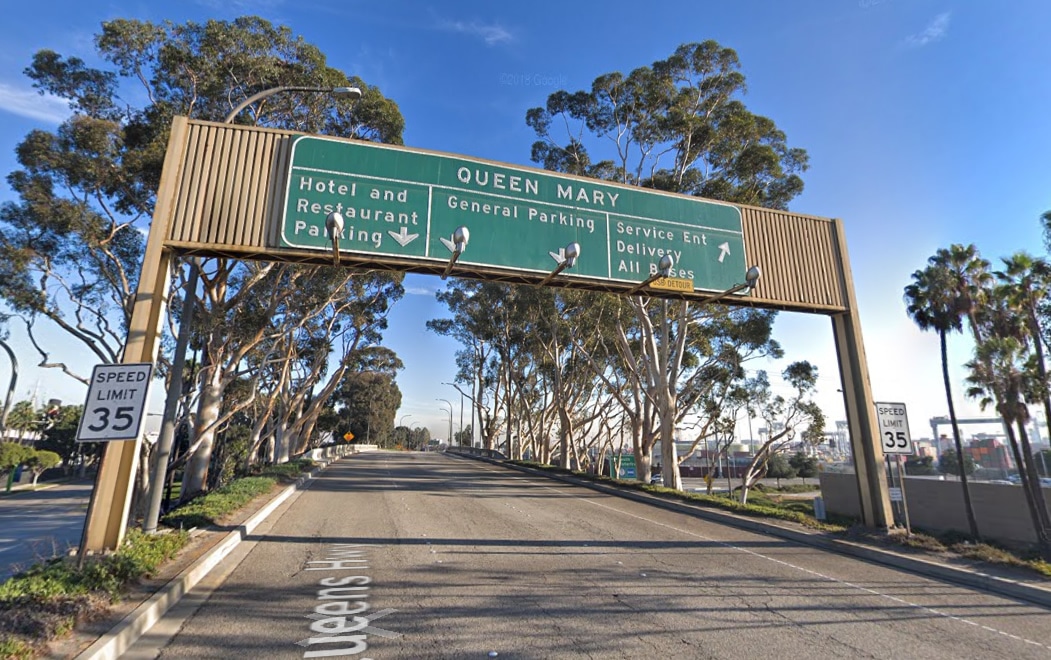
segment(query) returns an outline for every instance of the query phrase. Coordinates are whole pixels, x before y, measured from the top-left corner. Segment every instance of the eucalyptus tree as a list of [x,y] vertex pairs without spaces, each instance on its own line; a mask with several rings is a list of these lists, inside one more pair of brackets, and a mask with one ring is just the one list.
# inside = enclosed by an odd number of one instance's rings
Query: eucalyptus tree
[[[96,68],[77,57],[65,57],[51,50],[38,51],[25,72],[38,90],[69,102],[72,115],[54,131],[32,130],[15,150],[21,168],[7,177],[19,200],[0,206],[0,298],[24,321],[42,366],[57,368],[86,383],[86,376],[68,367],[40,337],[38,327],[42,318],[60,329],[99,362],[118,361],[125,336],[144,246],[143,236],[151,218],[171,120],[176,114],[219,121],[243,99],[263,89],[283,85],[338,86],[353,82],[363,89],[364,97],[352,106],[322,97],[276,96],[245,114],[261,125],[400,143],[403,122],[397,107],[377,90],[328,66],[320,50],[284,29],[252,16],[227,22],[164,24],[122,19],[105,22],[95,39],[96,55],[107,66]],[[214,286],[223,286],[232,267],[215,271],[223,275]],[[140,107],[129,100],[142,98]]]
[[[966,300],[961,300],[952,273],[940,263],[935,263],[933,256],[927,267],[912,274],[912,283],[906,286],[904,292],[907,313],[922,331],[933,331],[938,332],[943,383],[955,447],[958,455],[963,455],[962,440],[953,399],[948,363],[947,344],[947,335],[953,332],[962,332],[962,322],[960,310],[966,307]],[[967,475],[963,474],[960,480],[966,515],[971,536],[976,539],[981,539],[973,506]]]
[[787,397],[772,392],[765,372],[760,372],[747,383],[749,413],[754,413],[763,420],[770,431],[767,438],[756,450],[742,477],[740,501],[746,503],[749,490],[765,472],[772,457],[781,454],[797,439],[805,445],[814,445],[822,441],[825,421],[823,412],[813,399],[816,388],[818,375],[817,368],[808,362],[800,361],[788,365],[782,372],[782,378],[793,390],[792,395]]
[[[680,45],[669,57],[625,74],[617,72],[598,76],[589,89],[572,92],[561,90],[549,95],[545,106],[528,110],[525,120],[538,137],[532,148],[532,159],[547,169],[655,189],[781,209],[803,189],[800,174],[807,167],[806,151],[786,146],[785,136],[770,119],[751,113],[740,99],[746,88],[736,52],[713,41]],[[677,387],[681,364],[688,349],[685,343],[686,326],[693,318],[685,301],[669,305],[667,314],[651,314],[653,305],[642,296],[631,299],[640,338],[637,351],[623,352],[624,368],[642,378],[639,406],[644,411],[634,423],[646,439],[636,443],[636,459],[640,469],[650,461],[644,449],[658,434],[662,444],[665,485],[678,486],[679,480],[674,447],[674,421],[679,408]],[[644,428],[651,418],[646,409],[658,417],[657,428]],[[589,143],[596,153],[611,154],[609,159],[593,160]],[[565,135],[557,139],[551,132],[554,125],[564,128]]]
[[[229,374],[229,378],[248,377],[252,384],[253,398],[242,403],[252,406],[248,451],[243,456],[246,465],[255,459],[261,446],[266,443],[270,460],[280,462],[306,449],[318,419],[325,410],[328,399],[349,368],[368,368],[364,354],[379,344],[390,308],[403,294],[399,275],[369,271],[360,273],[320,267],[296,267],[273,270],[252,301],[272,300],[277,303],[275,310],[262,314],[270,328]],[[287,296],[288,290],[296,290],[297,296]],[[228,416],[237,411],[226,406]]]
[[604,361],[608,355],[604,352],[612,317],[616,314],[617,301],[601,294],[579,291],[546,291],[535,288],[534,293],[542,303],[534,307],[535,329],[530,335],[535,346],[539,347],[538,363],[551,392],[550,404],[559,422],[559,447],[562,467],[569,467],[571,461],[583,466],[586,448],[595,438],[588,439],[588,429],[605,414],[609,401],[598,392],[592,365],[596,359]]
[[457,278],[449,281],[445,289],[436,293],[436,299],[450,310],[451,318],[432,319],[426,322],[427,329],[437,334],[455,339],[463,346],[456,354],[457,373],[455,377],[456,382],[471,386],[472,417],[481,433],[484,446],[489,449],[493,448],[495,436],[500,427],[492,404],[498,399],[505,381],[497,376],[500,366],[497,343],[502,336],[497,320],[505,311],[506,299],[514,293],[508,285],[494,282],[482,282]]
[[[396,106],[376,89],[329,66],[320,50],[289,31],[254,16],[233,20],[178,24],[119,19],[105,22],[94,40],[100,68],[46,49],[36,53],[26,73],[40,91],[68,101],[73,115],[54,132],[33,130],[17,148],[20,169],[8,177],[19,199],[0,208],[0,298],[23,319],[45,366],[59,367],[79,379],[39,341],[35,323],[44,318],[58,326],[103,363],[119,360],[144,247],[143,235],[152,215],[171,121],[175,115],[218,121],[245,99],[263,90],[281,86],[337,87],[352,84],[362,89],[363,97],[352,104],[316,94],[272,96],[237,116],[237,122],[400,144],[404,122]],[[251,291],[275,266],[211,259],[199,264],[203,285],[204,326],[200,332],[207,344],[197,418],[198,450],[190,487],[200,486],[226,377],[244,354],[222,332],[245,325],[235,321]]]
[[380,444],[385,445],[390,439],[390,432],[394,427],[395,415],[401,404],[402,396],[396,381],[396,372],[402,368],[401,361],[388,349],[376,347],[362,354],[364,361],[359,367],[345,372],[338,386],[329,397],[329,406],[335,411],[335,418],[326,420],[326,430],[336,431],[341,435],[347,431],[353,432],[355,442]]
[[[251,427],[249,443],[253,450],[258,447],[262,427],[269,421],[277,446],[275,460],[286,461],[290,450],[301,451],[324,401],[337,384],[359,347],[379,342],[389,306],[401,296],[400,276],[381,274],[361,274],[285,264],[260,274],[259,279],[251,288],[242,287],[231,297],[205,286],[206,305],[201,325],[210,333],[203,341],[204,363],[194,442],[188,453],[188,461],[182,484],[183,498],[205,489],[215,439],[228,420],[263,395],[267,406]],[[224,405],[223,397],[227,386],[246,376],[252,379],[251,394],[234,405]],[[319,397],[307,398],[327,371],[333,351],[340,356]],[[237,315],[230,315],[223,309],[229,304],[237,305]],[[278,414],[273,414],[275,404],[280,404]],[[263,382],[269,377],[277,382]]]

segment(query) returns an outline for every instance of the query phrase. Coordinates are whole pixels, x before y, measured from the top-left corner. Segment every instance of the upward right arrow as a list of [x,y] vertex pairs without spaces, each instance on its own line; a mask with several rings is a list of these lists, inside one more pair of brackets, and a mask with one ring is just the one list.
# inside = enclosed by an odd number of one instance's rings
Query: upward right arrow
[[727,241],[718,246],[720,250],[720,254],[717,260],[721,263],[723,262],[725,257],[730,253],[730,247]]

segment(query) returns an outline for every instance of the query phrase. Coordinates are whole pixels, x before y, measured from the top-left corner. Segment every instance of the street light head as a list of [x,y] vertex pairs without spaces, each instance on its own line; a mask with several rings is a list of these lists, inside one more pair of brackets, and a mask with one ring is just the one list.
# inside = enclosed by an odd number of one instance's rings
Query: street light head
[[746,283],[749,289],[754,289],[761,275],[761,271],[758,265],[753,265],[746,271]]
[[328,233],[330,238],[342,233],[344,228],[344,217],[338,212],[331,212],[326,219],[326,230]]
[[339,246],[339,240],[342,234],[344,227],[344,217],[338,212],[331,212],[326,219],[326,230],[332,243],[333,255],[333,265],[338,266],[340,261]]
[[470,232],[466,226],[458,226],[453,234],[453,240],[457,253],[463,252],[468,244],[470,236]]
[[564,252],[566,265],[571,268],[575,265],[575,261],[579,257],[581,248],[578,242],[571,242],[566,247]]
[[662,275],[662,276],[667,277],[674,265],[674,259],[670,255],[666,254],[660,258],[658,265],[658,269]]
[[362,93],[360,89],[356,87],[343,86],[341,87],[334,87],[331,92],[332,96],[338,99],[351,100],[357,100],[362,97]]

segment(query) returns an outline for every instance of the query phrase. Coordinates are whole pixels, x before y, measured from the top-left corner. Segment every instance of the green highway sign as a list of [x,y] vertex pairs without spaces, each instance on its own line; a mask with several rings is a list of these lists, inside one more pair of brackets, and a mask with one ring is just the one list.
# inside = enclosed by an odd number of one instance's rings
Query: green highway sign
[[638,284],[656,273],[661,256],[670,255],[675,262],[669,277],[693,281],[693,290],[721,292],[743,281],[746,265],[740,212],[734,205],[464,157],[363,142],[351,142],[301,135],[293,143],[281,229],[282,246],[316,250],[332,250],[325,219],[335,211],[345,218],[339,242],[340,252],[414,260],[433,264],[448,263],[454,247],[453,234],[460,225],[468,228],[470,239],[456,265],[545,275],[562,262],[566,245],[576,241],[581,251],[573,268],[562,271],[561,278]]

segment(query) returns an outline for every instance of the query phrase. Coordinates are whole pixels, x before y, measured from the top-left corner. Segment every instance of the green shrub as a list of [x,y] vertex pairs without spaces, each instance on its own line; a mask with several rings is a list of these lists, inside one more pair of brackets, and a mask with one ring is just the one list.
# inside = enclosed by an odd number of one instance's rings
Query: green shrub
[[0,634],[0,658],[7,660],[27,660],[33,658],[36,654],[33,648],[21,640],[13,636],[6,634]]
[[310,458],[299,458],[286,463],[265,467],[260,472],[260,476],[270,476],[284,479],[286,480],[298,478],[303,472],[307,472],[314,468],[316,464]]
[[173,557],[188,542],[188,534],[183,531],[149,536],[132,529],[120,550],[113,554],[88,558],[80,569],[72,558],[58,558],[36,565],[0,584],[0,658],[31,658],[37,655],[35,647],[68,633],[80,620],[88,619],[105,610],[109,603],[118,598],[127,585],[154,573],[159,566]]
[[63,596],[78,595],[94,592],[103,592],[112,597],[116,596],[125,584],[153,574],[162,563],[172,558],[188,542],[188,534],[182,531],[148,536],[139,530],[130,530],[122,547],[118,552],[89,559],[78,569],[74,560],[62,557],[38,564],[0,584],[0,605],[21,598],[44,600]]
[[223,487],[194,499],[162,517],[162,522],[168,526],[185,528],[200,527],[216,524],[223,517],[238,510],[257,496],[269,492],[276,483],[275,478],[259,476],[239,479]]

